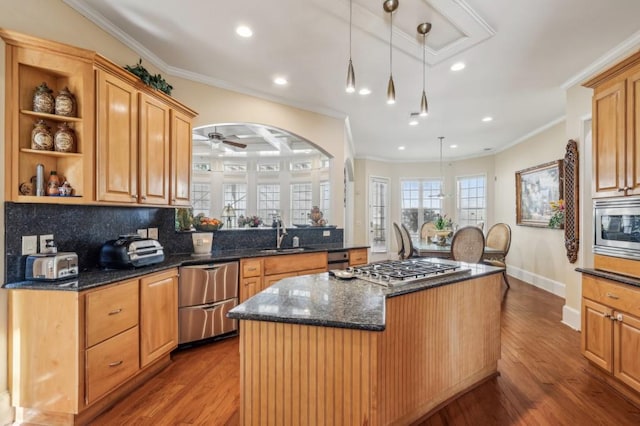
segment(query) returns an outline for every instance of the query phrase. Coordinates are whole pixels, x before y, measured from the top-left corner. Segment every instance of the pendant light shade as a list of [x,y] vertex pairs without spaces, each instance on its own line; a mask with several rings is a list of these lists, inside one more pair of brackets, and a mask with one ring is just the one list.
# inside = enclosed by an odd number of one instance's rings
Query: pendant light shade
[[423,45],[422,49],[423,57],[423,87],[420,106],[420,116],[426,116],[428,113],[428,104],[426,95],[425,82],[426,79],[425,74],[426,63],[425,59],[426,53],[426,36],[430,31],[432,26],[431,23],[425,22],[418,25],[417,30],[418,34],[422,35],[423,39]]
[[347,77],[346,90],[347,93],[351,93],[355,92],[355,75],[352,60],[351,54],[352,40],[352,0],[350,0],[349,28],[349,60]]
[[392,70],[392,45],[393,23],[393,12],[397,9],[399,4],[399,0],[385,0],[383,3],[383,7],[384,11],[390,14],[390,40],[389,44],[390,68],[390,75],[387,90],[387,104],[395,104],[395,86],[393,81]]

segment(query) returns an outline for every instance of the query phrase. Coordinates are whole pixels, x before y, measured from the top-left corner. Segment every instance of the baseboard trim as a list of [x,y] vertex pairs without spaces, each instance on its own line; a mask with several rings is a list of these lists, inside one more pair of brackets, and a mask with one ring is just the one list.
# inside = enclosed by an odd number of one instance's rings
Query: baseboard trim
[[3,390],[5,391],[0,392],[0,425],[9,425],[13,423],[14,419],[14,410],[11,406],[10,399],[10,394],[8,390]]
[[513,276],[518,279],[532,285],[565,299],[565,295],[566,287],[564,283],[558,282],[531,272],[515,267],[507,265],[507,274]]
[[562,316],[562,320],[561,322],[577,331],[581,331],[581,313],[580,311],[566,305],[563,306]]

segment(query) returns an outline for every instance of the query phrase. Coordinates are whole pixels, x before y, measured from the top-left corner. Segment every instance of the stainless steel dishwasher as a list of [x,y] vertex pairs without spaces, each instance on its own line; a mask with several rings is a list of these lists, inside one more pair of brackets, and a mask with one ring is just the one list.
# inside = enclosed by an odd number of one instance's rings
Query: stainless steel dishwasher
[[179,345],[235,332],[238,328],[237,320],[227,318],[226,313],[238,304],[239,270],[238,261],[218,264],[213,263],[200,265],[184,266],[180,268],[179,283]]

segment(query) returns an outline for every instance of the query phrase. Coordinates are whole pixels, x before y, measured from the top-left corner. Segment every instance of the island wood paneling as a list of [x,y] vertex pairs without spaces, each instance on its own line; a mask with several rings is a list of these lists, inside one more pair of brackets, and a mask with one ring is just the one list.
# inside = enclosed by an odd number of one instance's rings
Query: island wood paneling
[[380,332],[257,321],[243,321],[241,328],[241,397],[240,410],[241,424],[369,425],[406,424],[419,419],[446,401],[496,373],[500,350],[500,274],[488,276],[387,299],[386,312],[386,330]]

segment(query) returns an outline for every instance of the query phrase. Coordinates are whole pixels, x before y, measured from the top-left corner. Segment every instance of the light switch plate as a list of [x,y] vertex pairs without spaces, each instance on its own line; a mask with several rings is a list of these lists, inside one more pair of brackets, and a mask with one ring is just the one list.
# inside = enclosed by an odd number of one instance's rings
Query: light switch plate
[[148,233],[148,238],[155,239],[157,240],[158,238],[158,228],[149,228],[147,229]]
[[146,228],[144,229],[137,229],[137,233],[140,237],[145,238],[147,238],[147,230]]
[[38,239],[37,235],[34,235],[30,236],[22,236],[22,255],[34,254],[37,253],[37,243]]
[[39,238],[39,252],[41,253],[45,253],[47,252],[46,247],[46,241],[49,240],[53,240],[55,235],[51,234],[46,234],[44,235],[40,235]]
[[329,237],[331,234],[329,230],[323,230],[323,237]]

